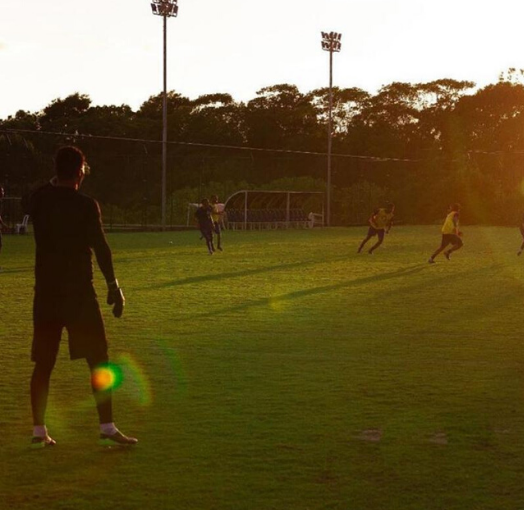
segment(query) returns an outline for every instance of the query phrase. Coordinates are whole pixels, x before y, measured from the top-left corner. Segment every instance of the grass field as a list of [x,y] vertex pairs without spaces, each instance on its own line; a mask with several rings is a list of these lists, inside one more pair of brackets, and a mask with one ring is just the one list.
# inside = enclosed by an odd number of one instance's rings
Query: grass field
[[[96,444],[98,429],[85,362],[68,362],[65,342],[53,378],[47,423],[58,446],[35,452],[28,448],[31,426],[29,399],[33,241],[29,236],[5,237],[0,276],[0,509],[234,509],[453,510],[524,509],[524,359],[523,348],[524,260],[515,255],[521,241],[517,229],[465,227],[465,247],[449,262],[442,257],[431,267],[426,261],[440,241],[439,227],[397,227],[374,256],[354,253],[366,229],[330,229],[314,231],[225,233],[225,251],[210,258],[195,232],[109,235],[117,273],[128,300],[124,318],[116,321],[104,305],[112,358],[123,368],[124,382],[115,392],[116,424],[126,433],[136,435],[141,443],[132,451],[102,450]],[[104,297],[104,284],[97,272],[99,295]]]

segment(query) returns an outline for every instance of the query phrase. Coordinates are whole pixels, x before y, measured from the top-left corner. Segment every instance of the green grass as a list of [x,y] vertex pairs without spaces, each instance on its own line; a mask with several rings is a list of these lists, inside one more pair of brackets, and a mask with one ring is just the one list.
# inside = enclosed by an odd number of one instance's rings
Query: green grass
[[[97,421],[84,361],[68,362],[65,341],[54,373],[47,422],[58,447],[39,452],[27,449],[31,428],[29,398],[33,240],[29,237],[5,237],[0,276],[0,509],[208,509],[475,510],[524,508],[524,364],[523,345],[524,260],[515,255],[521,241],[517,228],[465,228],[465,247],[448,262],[443,257],[432,267],[426,261],[440,241],[439,227],[397,227],[373,257],[354,253],[365,228],[308,231],[225,233],[225,251],[210,258],[195,232],[155,234],[110,234],[117,275],[128,299],[124,318],[117,321],[103,305],[113,361],[122,364],[125,381],[115,393],[116,425],[141,441],[133,451],[100,450],[96,445]],[[105,292],[99,272],[96,282],[102,302]]]

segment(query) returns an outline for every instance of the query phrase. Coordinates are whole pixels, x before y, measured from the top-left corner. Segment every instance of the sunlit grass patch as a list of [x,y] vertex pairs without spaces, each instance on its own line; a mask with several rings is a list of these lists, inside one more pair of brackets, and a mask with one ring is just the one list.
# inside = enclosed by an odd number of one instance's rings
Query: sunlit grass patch
[[311,508],[370,509],[419,509],[520,508],[524,499],[521,464],[524,457],[524,391],[521,316],[524,297],[524,259],[515,256],[521,241],[518,229],[477,227],[464,228],[465,246],[449,262],[442,257],[432,267],[426,262],[441,240],[438,226],[396,227],[373,256],[355,254],[365,228],[278,232],[225,232],[223,252],[210,257],[196,232],[110,235],[116,270],[128,303],[122,320],[114,319],[105,303],[105,288],[99,272],[96,281],[111,347],[111,360],[122,373],[117,386],[109,373],[102,378],[114,387],[116,424],[126,433],[136,434],[141,443],[131,452],[101,452],[96,445],[98,430],[86,363],[68,361],[65,341],[53,376],[47,424],[58,445],[53,451],[30,452],[27,447],[31,429],[29,398],[33,242],[30,237],[6,236],[1,257],[0,290],[1,407],[0,492],[6,508],[107,508],[110,503],[120,508],[227,509]]

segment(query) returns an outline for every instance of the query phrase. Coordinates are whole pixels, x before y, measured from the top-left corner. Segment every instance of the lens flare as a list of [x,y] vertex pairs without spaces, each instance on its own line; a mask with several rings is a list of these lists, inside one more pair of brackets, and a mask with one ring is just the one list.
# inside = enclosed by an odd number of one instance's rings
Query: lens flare
[[182,362],[175,348],[171,346],[171,341],[165,338],[157,337],[155,340],[156,345],[160,350],[162,354],[161,358],[160,358],[164,365],[163,370],[165,377],[169,379],[169,392],[171,396],[181,396],[186,394],[188,383]]
[[119,364],[122,368],[122,370],[126,377],[126,387],[138,400],[141,405],[145,406],[150,404],[152,400],[152,392],[150,383],[145,371],[142,368],[138,362],[129,354],[125,354],[118,358]]
[[111,363],[106,363],[95,368],[92,373],[92,386],[98,391],[104,391],[117,389],[123,383],[123,374],[119,365]]
[[520,191],[523,196],[524,194],[524,180],[522,180],[520,184]]

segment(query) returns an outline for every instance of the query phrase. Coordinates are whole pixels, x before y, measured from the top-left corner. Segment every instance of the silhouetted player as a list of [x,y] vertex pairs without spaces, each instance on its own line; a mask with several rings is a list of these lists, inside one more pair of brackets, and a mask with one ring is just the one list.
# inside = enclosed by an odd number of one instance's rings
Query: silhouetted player
[[395,207],[393,203],[388,203],[385,208],[379,208],[375,210],[369,219],[369,227],[367,235],[359,247],[357,253],[361,252],[364,246],[372,237],[377,236],[378,240],[368,251],[369,254],[373,254],[374,250],[380,246],[383,242],[385,233],[389,232],[392,226],[392,222]]
[[92,386],[100,422],[100,445],[134,445],[138,440],[122,435],[113,422],[111,389],[101,388],[97,383],[97,373],[108,366],[108,349],[103,321],[93,284],[92,249],[108,286],[107,304],[112,305],[115,318],[123,315],[124,297],[114,273],[111,252],[104,235],[98,202],[78,192],[85,175],[85,158],[80,150],[72,146],[59,149],[55,157],[56,177],[48,184],[38,189],[30,198],[28,212],[32,217],[36,244],[34,316],[34,333],[32,349],[32,359],[35,363],[31,383],[31,399],[34,425],[32,447],[41,448],[57,444],[49,435],[45,423],[45,415],[51,374],[55,364],[63,328],[68,330],[70,359],[86,359],[91,372]]
[[195,214],[202,237],[206,240],[206,244],[210,255],[212,255],[215,250],[213,243],[213,222],[211,217],[212,209],[207,198],[203,198],[200,205],[196,210]]
[[440,247],[435,252],[428,261],[430,264],[435,263],[435,257],[443,251],[451,244],[451,248],[444,252],[445,257],[450,260],[451,253],[459,249],[463,246],[463,242],[461,238],[462,234],[459,229],[459,220],[460,204],[451,204],[443,226],[441,230],[442,234],[442,238]]

